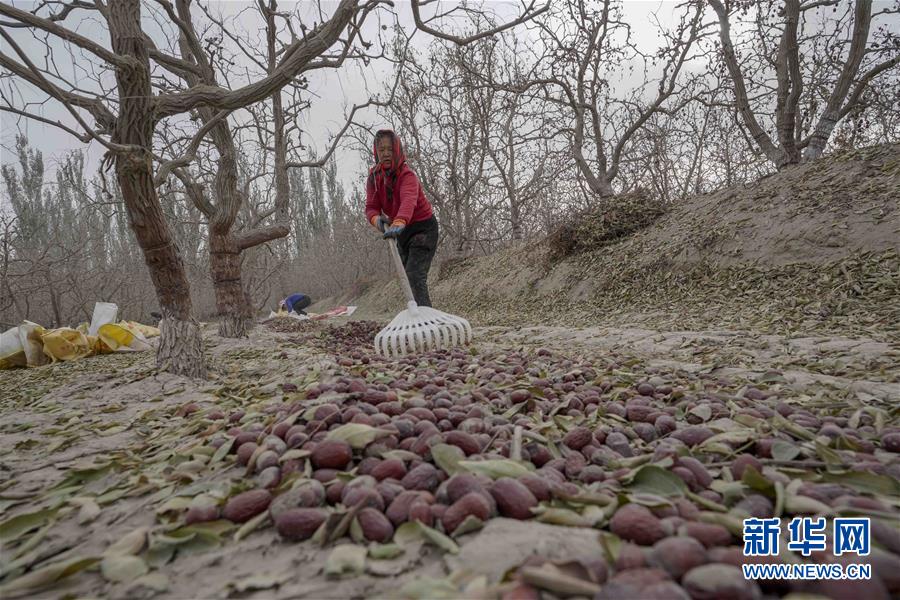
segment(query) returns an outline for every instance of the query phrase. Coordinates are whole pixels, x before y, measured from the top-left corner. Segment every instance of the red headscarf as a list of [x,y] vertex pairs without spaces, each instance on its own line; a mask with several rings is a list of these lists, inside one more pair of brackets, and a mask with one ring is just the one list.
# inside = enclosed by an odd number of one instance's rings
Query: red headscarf
[[[395,180],[400,173],[406,166],[406,159],[400,138],[392,130],[386,129],[377,131],[373,144],[373,153],[376,164],[370,169],[369,173],[373,180],[375,191],[379,189],[380,185],[387,186],[389,179]],[[393,146],[393,158],[390,166],[386,166],[379,161],[378,154],[378,142],[379,138],[384,136],[390,136]]]

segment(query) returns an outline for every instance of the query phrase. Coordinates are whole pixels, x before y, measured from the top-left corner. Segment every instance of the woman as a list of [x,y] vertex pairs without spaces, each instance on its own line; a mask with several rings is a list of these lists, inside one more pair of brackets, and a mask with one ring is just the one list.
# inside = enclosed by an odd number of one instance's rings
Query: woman
[[427,283],[427,277],[437,246],[439,234],[438,223],[414,171],[407,165],[400,138],[392,130],[381,130],[376,133],[374,145],[375,166],[370,169],[366,190],[366,215],[369,222],[383,234],[384,239],[393,238],[397,240],[398,248],[416,303],[420,306],[431,306]]
[[282,300],[279,305],[279,310],[285,310],[288,312],[296,312],[294,313],[305,315],[306,313],[304,309],[311,305],[311,300],[307,295],[300,293],[295,293]]

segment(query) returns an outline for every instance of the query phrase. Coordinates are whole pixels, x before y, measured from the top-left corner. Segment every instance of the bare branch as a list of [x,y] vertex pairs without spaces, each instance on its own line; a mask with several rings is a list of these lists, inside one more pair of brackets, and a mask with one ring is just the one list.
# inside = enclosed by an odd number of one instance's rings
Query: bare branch
[[14,108],[10,106],[4,106],[0,105],[0,111],[9,112],[20,116],[56,127],[74,136],[80,141],[84,143],[90,142],[91,138],[90,134],[86,133],[80,133],[59,122],[31,113]]
[[206,122],[193,137],[187,147],[183,155],[177,158],[168,161],[160,165],[157,174],[154,179],[154,185],[157,187],[163,184],[173,169],[180,168],[188,165],[196,158],[196,154],[203,139],[213,127],[217,125],[231,113],[231,110],[222,110]]
[[[129,152],[135,150],[134,146],[114,143],[103,138],[86,124],[73,105],[68,102],[64,93],[46,79],[17,44],[5,30],[0,29],[0,34],[16,52],[39,83],[40,88],[60,101],[90,136],[110,150],[118,152]],[[5,56],[0,55],[0,58],[5,59]]]
[[102,132],[108,132],[114,127],[115,117],[100,100],[90,98],[60,89],[33,71],[4,54],[0,52],[0,66],[18,77],[40,89],[52,97],[70,105],[88,110],[95,118]]
[[237,246],[240,250],[244,250],[265,243],[269,241],[287,236],[290,232],[290,228],[287,224],[279,223],[268,227],[256,229],[241,233],[234,236]]
[[[694,42],[698,39],[699,33],[700,19],[702,15],[702,6],[698,4],[694,17],[690,20],[688,40],[681,42],[679,33],[680,50],[666,66],[665,72],[672,68],[668,78],[664,77],[660,80],[658,95],[654,102],[644,110],[619,139],[613,151],[611,168],[607,176],[610,180],[614,179],[618,171],[622,151],[633,135],[657,112],[662,112],[662,104],[674,94],[676,82]],[[672,111],[667,111],[669,115]]]
[[872,0],[858,0],[855,4],[854,24],[849,53],[843,65],[837,82],[833,88],[824,110],[817,123],[804,154],[804,159],[809,160],[820,156],[833,130],[839,119],[841,108],[857,73],[864,55],[871,22]]
[[[324,166],[328,161],[336,149],[344,134],[354,122],[353,118],[358,111],[371,106],[389,106],[393,99],[394,93],[392,90],[391,98],[384,101],[370,100],[364,103],[353,106],[341,130],[335,135],[331,145],[322,158],[318,160],[306,161],[295,161],[286,163],[286,168],[295,168],[308,167],[315,168]],[[396,82],[394,89],[396,91]]]
[[799,8],[801,12],[825,6],[834,6],[839,4],[840,0],[810,0],[801,4]]
[[78,34],[47,19],[38,16],[5,3],[0,2],[0,14],[14,19],[28,26],[43,30],[87,50],[112,65],[121,67],[129,65],[127,61],[94,41]]
[[420,9],[424,4],[419,0],[411,0],[411,6],[414,19],[417,29],[438,38],[454,42],[458,45],[466,45],[478,40],[495,35],[505,30],[510,29],[533,19],[546,11],[550,8],[550,2],[547,3],[537,10],[532,10],[535,4],[534,0],[529,5],[523,14],[519,18],[500,26],[479,33],[468,37],[462,37],[444,33],[428,26],[422,19]]
[[215,209],[208,200],[205,194],[203,187],[193,179],[189,173],[182,168],[177,167],[172,169],[172,174],[176,176],[183,184],[187,195],[195,206],[207,219],[211,219],[215,212]]
[[882,73],[900,64],[900,54],[891,59],[878,64],[867,71],[859,80],[853,92],[845,104],[840,113],[838,120],[843,119],[858,103],[861,96],[865,89],[873,79]]
[[282,61],[274,71],[260,80],[236,90],[229,90],[216,86],[201,84],[182,92],[167,95],[157,99],[158,113],[161,118],[185,112],[202,105],[220,109],[234,109],[258,102],[289,83],[315,59],[327,50],[337,39],[358,10],[356,0],[341,0],[340,4],[330,19],[318,27],[308,36],[292,44]]

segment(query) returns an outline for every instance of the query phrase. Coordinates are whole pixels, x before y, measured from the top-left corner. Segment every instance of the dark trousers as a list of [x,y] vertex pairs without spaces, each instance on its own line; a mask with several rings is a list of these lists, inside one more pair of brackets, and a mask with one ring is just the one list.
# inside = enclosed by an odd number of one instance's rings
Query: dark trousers
[[431,302],[427,282],[428,273],[437,248],[439,234],[438,221],[433,215],[430,219],[414,223],[404,229],[398,240],[398,249],[417,305],[431,307]]
[[311,305],[311,299],[307,296],[301,300],[293,304],[293,308],[294,312],[301,314],[306,314],[304,309],[305,309]]

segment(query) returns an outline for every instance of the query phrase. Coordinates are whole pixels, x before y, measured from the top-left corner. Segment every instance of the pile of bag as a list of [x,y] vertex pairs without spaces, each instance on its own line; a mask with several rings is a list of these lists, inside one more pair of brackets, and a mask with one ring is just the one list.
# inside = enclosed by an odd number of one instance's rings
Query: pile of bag
[[116,305],[107,303],[96,303],[91,325],[85,323],[76,328],[47,329],[36,323],[24,321],[18,326],[0,334],[0,370],[18,367],[35,367],[62,361],[68,361],[98,354],[143,351],[151,349],[148,339],[159,336],[159,329],[131,321],[114,322],[118,311]]

